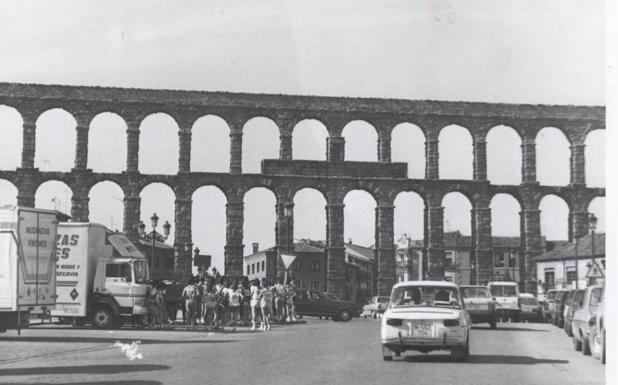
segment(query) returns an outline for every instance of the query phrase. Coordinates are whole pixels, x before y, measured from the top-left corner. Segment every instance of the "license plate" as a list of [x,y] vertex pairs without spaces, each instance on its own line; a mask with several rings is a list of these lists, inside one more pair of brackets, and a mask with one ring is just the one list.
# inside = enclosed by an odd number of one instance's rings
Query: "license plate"
[[422,338],[429,338],[433,337],[433,324],[428,322],[414,322],[409,325],[409,336],[415,338],[413,337]]

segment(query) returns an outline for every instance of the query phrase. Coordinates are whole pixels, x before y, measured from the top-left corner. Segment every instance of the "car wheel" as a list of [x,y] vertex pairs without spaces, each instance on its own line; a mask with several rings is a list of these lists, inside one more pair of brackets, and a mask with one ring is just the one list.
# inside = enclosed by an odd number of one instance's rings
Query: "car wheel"
[[352,315],[350,311],[346,310],[341,310],[339,313],[337,318],[341,321],[344,322],[349,322],[352,317]]
[[456,360],[461,361],[466,361],[469,357],[469,336],[468,338],[465,345],[463,346],[459,346],[452,348],[451,352],[451,356],[455,357]]
[[590,346],[590,350],[593,357],[593,358],[597,359],[601,359],[602,354],[603,346],[602,336],[598,333],[596,327],[591,330],[589,340]]
[[491,320],[490,323],[490,328],[492,329],[496,329],[497,327],[497,323],[495,319],[493,320]]
[[582,351],[583,355],[591,355],[591,353],[589,339],[584,337],[582,343]]
[[573,336],[572,327],[572,325],[570,324],[565,324],[565,331],[568,336],[571,337]]
[[384,345],[382,345],[382,352],[383,360],[386,361],[392,361],[393,359],[393,353],[389,348]]
[[602,333],[602,345],[601,362],[602,364],[606,364],[606,337],[605,330],[603,330]]
[[110,329],[116,327],[116,318],[112,311],[106,306],[99,306],[94,309],[92,316],[92,321],[95,327],[102,329]]
[[331,319],[336,322],[339,322],[340,320],[338,316],[332,316]]
[[572,340],[573,346],[575,351],[581,351],[582,349],[582,343],[577,339],[575,335],[573,335]]

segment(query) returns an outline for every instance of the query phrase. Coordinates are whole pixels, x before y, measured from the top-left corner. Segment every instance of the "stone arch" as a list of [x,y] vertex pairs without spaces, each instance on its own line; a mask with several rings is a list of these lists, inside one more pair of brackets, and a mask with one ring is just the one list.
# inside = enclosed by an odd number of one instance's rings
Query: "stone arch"
[[148,115],[140,122],[139,149],[139,172],[145,174],[178,174],[179,134],[178,136],[179,126],[175,119],[169,114],[162,112],[156,112]]
[[98,114],[90,121],[88,133],[89,137],[88,144],[88,167],[96,172],[107,172],[120,173],[125,170],[126,166],[127,143],[126,136],[127,125],[124,119],[118,114],[114,112],[103,112]]
[[[326,240],[326,213],[324,209],[327,204],[326,198],[320,190],[313,188],[307,187],[296,191],[293,198],[294,206],[294,237],[297,239]],[[315,215],[321,212],[321,215]]]
[[594,214],[598,218],[597,228],[596,232],[606,232],[606,222],[605,197],[599,196],[592,199],[588,206],[587,211]]
[[555,194],[546,194],[539,202],[541,233],[548,240],[560,240],[565,241],[569,239],[569,205],[565,199]]
[[545,127],[538,132],[535,139],[536,147],[536,163],[537,181],[542,185],[568,185],[570,182],[570,142],[564,132],[558,128],[554,127]]
[[171,224],[170,235],[166,242],[169,245],[173,245],[175,236],[175,204],[176,194],[172,188],[166,184],[159,182],[152,182],[144,186],[140,191],[140,219],[146,226],[146,231],[152,231],[150,218],[155,212],[159,218],[159,222],[156,231],[163,234],[163,224],[167,221]]
[[340,134],[345,138],[345,161],[363,161],[378,162],[377,153],[378,133],[375,127],[365,120],[354,120],[347,123]]
[[268,188],[259,186],[261,187],[252,187],[245,192],[243,197],[244,209],[243,236],[245,248],[253,243],[258,243],[261,250],[275,246],[276,242],[276,211],[277,197],[274,191]]
[[499,125],[490,129],[486,137],[487,149],[487,177],[491,184],[509,184],[513,185],[520,184],[522,180],[521,170],[522,158],[522,153],[521,149],[522,141],[521,137],[517,131],[511,127],[503,125]]
[[70,215],[71,211],[72,203],[71,203],[73,191],[65,181],[55,180],[47,180],[39,185],[35,194],[35,207],[44,209],[57,210]]
[[328,130],[324,124],[320,120],[314,119],[303,119],[294,126],[292,133],[293,159],[308,160],[326,160],[326,141],[329,135]]
[[230,128],[228,124],[222,117],[215,115],[204,115],[195,121],[191,130],[191,171],[196,172],[228,172],[230,161]]
[[4,105],[0,105],[0,135],[2,146],[2,151],[0,151],[0,169],[4,170],[13,169],[18,169],[21,165],[21,159],[23,143],[23,120],[21,115],[18,110],[12,107]]
[[12,205],[17,206],[17,200],[18,190],[16,186],[11,182],[5,179],[0,179],[0,206],[5,205]]
[[261,160],[266,159],[279,159],[279,154],[280,130],[276,123],[270,118],[261,116],[257,116],[248,120],[243,127],[242,154],[242,173],[261,173]]
[[444,231],[445,233],[457,231],[464,235],[468,236],[472,234],[472,222],[471,211],[473,206],[470,198],[464,193],[457,191],[450,191],[442,197],[442,207],[444,207]]
[[191,226],[193,244],[201,249],[199,254],[212,255],[211,263],[220,271],[224,271],[224,253],[226,242],[226,210],[227,198],[225,193],[218,186],[212,185],[204,185],[195,190],[192,195]]
[[506,193],[498,193],[493,196],[490,201],[492,232],[492,236],[521,236],[521,218],[522,206],[519,200],[513,195]]
[[424,240],[424,232],[425,223],[424,219],[426,206],[423,197],[416,192],[407,190],[398,193],[394,201],[394,236],[395,240],[399,239],[405,234],[413,240]]
[[589,132],[588,133],[585,138],[585,173],[587,186],[592,187],[605,187],[605,129],[597,129]]
[[76,132],[77,122],[73,115],[64,109],[60,108],[52,108],[42,113],[37,119],[36,124],[35,167],[42,171],[69,171],[74,167],[76,143]]
[[365,190],[359,189],[354,189],[347,192],[343,198],[344,208],[344,241],[348,243],[351,239],[354,244],[368,247],[375,244],[375,210],[378,202],[372,194]]
[[473,177],[473,142],[471,132],[465,127],[453,124],[442,128],[438,136],[439,164],[439,173],[440,179],[462,179],[471,180]]
[[104,225],[111,230],[122,230],[124,221],[124,193],[120,185],[113,181],[104,180],[98,182],[91,187],[88,194],[89,200],[89,221],[99,223]]
[[423,179],[425,171],[425,143],[426,139],[423,130],[418,126],[407,122],[398,124],[394,127],[391,133],[391,154],[392,162],[404,162],[408,164],[408,178]]

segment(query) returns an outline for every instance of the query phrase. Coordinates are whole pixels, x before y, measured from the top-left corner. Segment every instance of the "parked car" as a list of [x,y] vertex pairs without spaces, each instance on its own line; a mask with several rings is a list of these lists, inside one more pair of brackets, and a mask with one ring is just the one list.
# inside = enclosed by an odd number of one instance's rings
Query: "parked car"
[[563,327],[564,302],[569,292],[569,289],[558,289],[552,303],[550,303],[550,318],[552,324],[559,327]]
[[574,312],[577,308],[581,306],[584,294],[585,289],[572,289],[569,293],[566,300],[564,307],[564,316],[563,314],[564,322],[564,329],[566,334],[570,337],[572,337],[572,320]]
[[519,293],[519,305],[521,309],[520,320],[524,321],[528,321],[537,322],[542,320],[542,309],[540,304],[536,297],[529,293]]
[[375,296],[371,298],[370,302],[363,307],[363,311],[362,315],[364,318],[368,317],[377,318],[377,316],[383,314],[386,309],[389,300],[389,296]]
[[296,314],[304,316],[329,317],[336,321],[342,321],[346,322],[355,317],[360,317],[362,309],[358,304],[348,301],[343,301],[333,294],[325,292],[307,289],[297,288],[294,300]]
[[594,358],[599,359],[604,365],[606,362],[606,343],[605,322],[604,318],[605,312],[604,310],[605,306],[605,290],[603,290],[603,300],[598,306],[594,320],[594,325],[591,326],[589,340],[591,353]]
[[489,323],[492,330],[495,329],[497,324],[497,316],[495,302],[491,296],[489,290],[486,286],[477,286],[463,285],[460,287],[465,307],[471,318],[472,323]]
[[381,338],[383,359],[389,361],[393,359],[393,355],[400,356],[404,351],[412,350],[425,353],[435,350],[450,350],[452,356],[459,360],[467,360],[469,353],[471,320],[463,302],[459,286],[453,282],[435,281],[409,281],[398,283],[393,287],[389,303],[381,322]]
[[572,321],[572,329],[573,335],[572,339],[574,348],[577,351],[582,351],[584,355],[590,355],[591,353],[590,345],[589,341],[591,328],[594,323],[594,319],[599,305],[601,304],[603,296],[603,285],[592,285],[585,289],[582,305],[575,310]]

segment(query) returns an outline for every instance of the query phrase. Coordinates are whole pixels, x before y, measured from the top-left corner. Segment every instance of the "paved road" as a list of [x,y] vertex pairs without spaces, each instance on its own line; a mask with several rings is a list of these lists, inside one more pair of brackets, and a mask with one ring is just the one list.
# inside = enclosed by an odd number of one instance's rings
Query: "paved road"
[[[452,362],[446,351],[427,354],[411,353],[402,360],[390,362],[382,361],[379,342],[379,321],[355,319],[348,323],[309,319],[307,324],[274,326],[272,332],[250,332],[242,329],[234,333],[210,333],[186,330],[162,331],[132,330],[106,331],[64,328],[55,326],[25,330],[19,338],[13,330],[0,335],[0,384],[30,383],[121,384],[129,382],[140,385],[151,384],[294,384],[440,384],[508,384],[581,385],[604,384],[604,366],[598,361],[573,351],[570,341],[562,330],[547,324],[500,324],[498,330],[490,330],[484,326],[474,327],[471,337],[471,357],[467,363]],[[140,340],[144,359],[131,361],[112,345],[119,340],[125,342]]]

